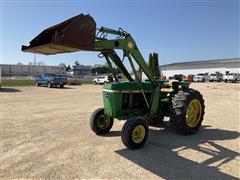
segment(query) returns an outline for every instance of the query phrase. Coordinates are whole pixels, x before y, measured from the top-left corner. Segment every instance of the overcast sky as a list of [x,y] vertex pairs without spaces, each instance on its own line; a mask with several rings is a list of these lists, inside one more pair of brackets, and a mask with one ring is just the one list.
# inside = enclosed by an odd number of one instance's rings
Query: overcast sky
[[[224,58],[239,57],[239,1],[228,0],[222,1],[155,1],[127,1],[127,0],[115,2],[107,1],[94,1],[90,2],[84,1],[40,1],[36,2],[32,1],[1,1],[1,35],[2,55],[1,63],[8,64],[15,64],[19,62],[26,64],[34,59],[33,54],[21,52],[21,45],[26,45],[39,33],[46,28],[61,22],[80,13],[89,14],[95,19],[98,27],[104,26],[117,29],[120,27],[132,34],[140,49],[144,57],[147,59],[150,52],[158,52],[161,65],[175,62]],[[52,65],[57,65],[62,62],[71,65],[77,60],[82,64],[89,65],[105,63],[104,59],[99,59],[96,53],[88,52],[78,52],[51,56],[36,55],[37,61],[43,61],[47,64]]]

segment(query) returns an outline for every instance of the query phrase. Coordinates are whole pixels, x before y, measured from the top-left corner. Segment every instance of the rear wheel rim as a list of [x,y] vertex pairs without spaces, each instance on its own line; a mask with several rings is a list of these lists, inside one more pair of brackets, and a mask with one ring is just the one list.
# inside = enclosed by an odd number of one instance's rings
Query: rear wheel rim
[[133,130],[132,134],[132,138],[133,142],[138,144],[142,142],[144,140],[145,134],[146,134],[145,129],[143,125],[137,125]]
[[202,106],[199,100],[195,99],[193,99],[188,105],[186,113],[186,122],[188,126],[192,128],[196,126],[199,122],[201,118],[202,112]]

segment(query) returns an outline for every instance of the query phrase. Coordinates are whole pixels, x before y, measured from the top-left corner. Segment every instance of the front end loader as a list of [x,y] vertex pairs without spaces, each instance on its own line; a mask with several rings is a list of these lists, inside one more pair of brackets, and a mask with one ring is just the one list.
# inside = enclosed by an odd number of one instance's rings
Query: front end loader
[[[90,118],[90,126],[93,132],[99,135],[107,133],[111,130],[114,119],[126,120],[122,130],[121,139],[125,146],[131,149],[136,149],[142,147],[145,143],[148,136],[149,129],[149,125],[161,123],[165,117],[170,117],[170,122],[177,133],[187,135],[196,133],[201,125],[204,115],[204,102],[203,97],[199,91],[189,88],[190,82],[168,81],[161,80],[161,74],[159,70],[158,60],[158,56],[155,52],[150,54],[148,64],[144,59],[138,48],[136,43],[131,35],[120,28],[116,30],[103,27],[97,28],[94,20],[91,16],[81,14],[59,24],[44,30],[30,42],[29,46],[22,46],[22,51],[27,52],[49,55],[74,52],[79,51],[85,51],[100,52],[99,57],[104,57],[109,66],[112,71],[114,81],[110,83],[106,83],[103,87],[103,108],[99,108],[94,111]],[[124,58],[128,59],[134,77],[130,74],[116,50],[122,50]],[[121,83],[118,75],[114,69],[114,65],[126,79],[124,83],[121,79]],[[139,72],[145,73],[147,80],[143,82]]]

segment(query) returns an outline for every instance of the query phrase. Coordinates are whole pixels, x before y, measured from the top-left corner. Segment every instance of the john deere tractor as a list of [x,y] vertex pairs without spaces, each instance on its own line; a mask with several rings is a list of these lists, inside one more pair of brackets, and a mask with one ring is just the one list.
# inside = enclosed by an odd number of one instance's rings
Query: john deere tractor
[[[107,133],[111,130],[114,119],[127,120],[123,126],[121,137],[122,141],[127,148],[134,149],[139,148],[143,146],[147,139],[149,131],[149,125],[161,123],[165,117],[170,117],[170,122],[177,133],[187,135],[196,133],[201,125],[204,114],[204,102],[203,97],[199,91],[189,88],[189,82],[184,82],[174,81],[170,82],[161,80],[158,62],[158,56],[155,52],[150,54],[148,64],[144,59],[138,48],[136,43],[131,35],[120,28],[116,30],[103,27],[97,28],[94,20],[91,16],[81,14],[52,27],[48,28],[43,31],[31,41],[29,46],[22,46],[22,51],[27,52],[49,55],[71,52],[82,51],[100,52],[99,57],[104,57],[109,66],[112,71],[113,81],[103,86],[103,108],[99,108],[94,111],[90,118],[90,126],[92,131],[99,135]],[[128,61],[134,76],[129,72],[123,62],[124,57]],[[114,69],[115,66],[120,71],[125,80],[121,79]],[[143,81],[140,75],[140,71],[146,75],[147,80]],[[123,60],[119,56],[116,50],[122,50],[123,54]]]

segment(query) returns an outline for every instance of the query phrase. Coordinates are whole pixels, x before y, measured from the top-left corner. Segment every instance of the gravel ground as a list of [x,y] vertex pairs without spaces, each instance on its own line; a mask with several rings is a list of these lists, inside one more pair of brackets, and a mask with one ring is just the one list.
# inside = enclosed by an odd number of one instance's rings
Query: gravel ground
[[111,133],[103,136],[97,136],[89,129],[89,115],[97,108],[102,106],[102,86],[85,85],[73,87],[67,87],[63,89],[40,87],[27,87],[5,88],[0,92],[1,98],[1,171],[0,178],[4,179],[15,178],[40,178],[47,179],[51,178],[58,179],[82,178],[89,179],[162,179],[235,179],[240,178],[240,168],[239,157],[240,143],[239,139],[240,121],[240,84],[224,83],[193,83],[191,87],[199,90],[204,96],[206,108],[205,120],[201,129],[196,135],[188,136],[177,135],[168,127],[151,127],[148,140],[144,148],[133,151],[125,148],[120,137],[123,121],[115,121]]

